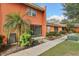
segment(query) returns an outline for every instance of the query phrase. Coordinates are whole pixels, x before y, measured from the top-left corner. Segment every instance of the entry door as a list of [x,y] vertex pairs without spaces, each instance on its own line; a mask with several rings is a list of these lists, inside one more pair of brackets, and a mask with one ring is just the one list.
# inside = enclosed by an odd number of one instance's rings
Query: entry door
[[16,33],[10,33],[9,44],[15,43],[16,41]]

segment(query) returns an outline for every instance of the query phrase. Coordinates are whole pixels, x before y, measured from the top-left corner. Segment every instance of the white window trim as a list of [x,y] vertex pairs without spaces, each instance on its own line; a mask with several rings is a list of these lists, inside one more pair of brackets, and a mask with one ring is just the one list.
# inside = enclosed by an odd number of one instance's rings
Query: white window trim
[[[30,8],[26,11],[31,13],[30,14],[29,16],[33,16],[33,13],[37,13],[35,12],[37,11],[31,8]],[[35,14],[35,16],[36,16],[36,15]]]

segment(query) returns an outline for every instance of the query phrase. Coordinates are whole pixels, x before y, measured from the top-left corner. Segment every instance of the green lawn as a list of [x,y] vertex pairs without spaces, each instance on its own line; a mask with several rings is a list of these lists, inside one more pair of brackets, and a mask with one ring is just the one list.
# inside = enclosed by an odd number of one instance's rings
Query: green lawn
[[74,56],[79,55],[79,43],[77,43],[70,41],[65,41],[56,46],[52,48],[40,55],[41,56],[71,56],[69,55],[73,56],[72,55]]

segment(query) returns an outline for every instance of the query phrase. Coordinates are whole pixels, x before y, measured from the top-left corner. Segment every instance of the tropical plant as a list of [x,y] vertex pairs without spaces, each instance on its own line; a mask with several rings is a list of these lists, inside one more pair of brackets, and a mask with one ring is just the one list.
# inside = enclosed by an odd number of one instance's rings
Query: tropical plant
[[15,13],[14,14],[10,14],[6,15],[6,23],[4,24],[4,28],[6,31],[7,29],[8,35],[10,31],[14,29],[19,33],[18,36],[19,36],[23,33],[29,30],[30,28],[30,22],[28,21],[24,21],[24,19],[22,19],[20,15]]
[[3,39],[2,35],[0,35],[0,47],[2,45],[2,41]]
[[31,35],[28,33],[23,33],[20,37],[19,45],[22,47],[27,46],[25,45],[30,45],[30,41]]

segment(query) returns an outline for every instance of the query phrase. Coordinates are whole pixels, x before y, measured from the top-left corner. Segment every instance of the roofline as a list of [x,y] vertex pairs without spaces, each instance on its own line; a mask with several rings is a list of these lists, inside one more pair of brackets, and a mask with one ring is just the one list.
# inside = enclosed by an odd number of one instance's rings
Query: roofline
[[56,26],[67,27],[67,25],[62,24],[58,25],[60,24],[55,25],[57,24],[47,24],[47,26]]
[[36,9],[41,10],[39,11],[43,11],[46,10],[42,7],[40,7],[40,6],[33,3],[24,3],[24,4]]

